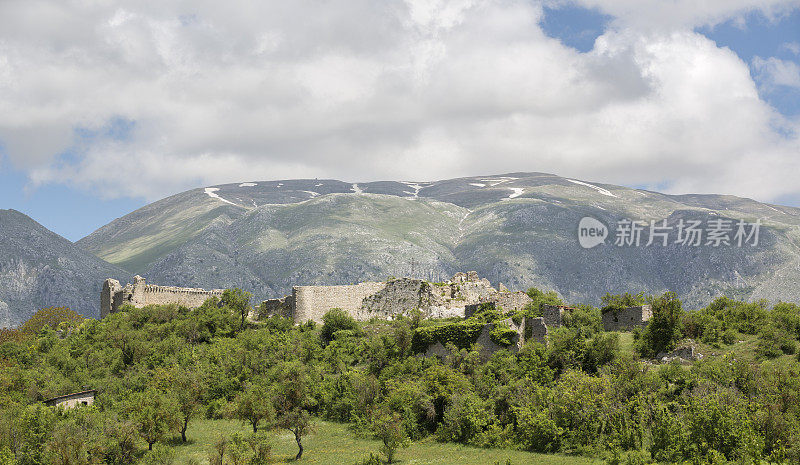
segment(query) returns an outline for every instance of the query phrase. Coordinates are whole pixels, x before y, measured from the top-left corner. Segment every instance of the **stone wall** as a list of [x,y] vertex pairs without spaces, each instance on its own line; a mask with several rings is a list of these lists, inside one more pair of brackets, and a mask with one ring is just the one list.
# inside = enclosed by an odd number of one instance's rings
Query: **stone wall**
[[56,407],[62,407],[66,409],[70,409],[79,406],[88,406],[93,404],[96,396],[96,390],[92,390],[61,396],[44,401],[46,405]]
[[[534,318],[527,317],[523,319],[519,324],[515,323],[513,318],[509,318],[484,325],[475,342],[477,346],[481,358],[486,359],[499,350],[507,350],[515,353],[523,349],[526,344],[532,342],[547,343],[547,328],[542,317]],[[511,345],[507,346],[497,344],[492,340],[491,335],[492,331],[499,326],[505,326],[515,331],[516,335],[512,338]],[[443,358],[449,355],[449,350],[439,341],[435,341],[424,351],[424,356],[428,357],[433,356]]]
[[331,308],[339,308],[351,315],[357,315],[361,312],[363,300],[385,288],[386,283],[380,282],[365,282],[353,285],[329,286],[294,286],[292,295],[294,304],[293,319],[295,324],[301,324],[309,321],[322,322],[322,318]]
[[530,318],[529,317],[525,319],[525,338],[526,342],[533,341],[545,344],[547,343],[548,327],[543,317]]
[[650,305],[644,305],[642,306],[631,307],[618,310],[609,310],[603,313],[602,317],[603,327],[604,331],[628,331],[638,326],[643,326],[647,324],[652,316],[652,309]]
[[291,295],[276,299],[269,299],[262,302],[258,309],[257,315],[258,319],[267,318],[275,316],[286,318],[292,318],[294,306],[294,297]]
[[[467,273],[458,273],[447,284],[439,285],[416,279],[403,278],[385,282],[366,282],[353,285],[331,286],[294,286],[293,291],[293,302],[292,317],[296,325],[310,320],[320,322],[324,314],[333,308],[340,308],[359,321],[366,321],[374,317],[385,319],[391,319],[399,315],[409,315],[413,309],[420,309],[424,318],[438,318],[465,317],[465,306],[479,302],[494,301],[498,293],[486,279],[479,278],[474,271]],[[508,295],[504,302],[512,308],[522,305],[527,296],[522,293],[502,293]]]
[[145,279],[140,276],[135,276],[133,284],[128,284],[122,288],[117,280],[110,279],[106,280],[101,291],[101,318],[119,310],[123,304],[129,304],[137,308],[141,308],[150,305],[158,305],[175,304],[190,308],[195,308],[200,306],[209,298],[213,296],[221,297],[223,289],[209,290],[194,288],[185,288],[169,286],[147,285]]
[[487,303],[491,304],[493,308],[506,314],[510,312],[515,312],[523,310],[533,300],[525,293],[520,291],[516,292],[507,292],[497,292],[483,296],[479,302],[465,305],[465,311],[464,315],[467,319],[476,313],[479,309],[481,305]]
[[549,327],[554,328],[563,326],[564,322],[564,315],[568,312],[572,312],[574,308],[563,305],[543,305],[541,308],[545,324]]
[[374,294],[366,297],[363,301],[361,309],[357,311],[354,317],[360,320],[368,320],[373,317],[390,319],[400,314],[408,315],[415,309],[420,309],[424,318],[430,318],[430,308],[445,305],[445,299],[440,289],[425,281],[417,279],[402,278],[387,282],[384,287]]
[[519,291],[515,292],[499,292],[490,298],[495,302],[497,307],[501,307],[503,312],[515,312],[523,310],[533,300],[524,292]]

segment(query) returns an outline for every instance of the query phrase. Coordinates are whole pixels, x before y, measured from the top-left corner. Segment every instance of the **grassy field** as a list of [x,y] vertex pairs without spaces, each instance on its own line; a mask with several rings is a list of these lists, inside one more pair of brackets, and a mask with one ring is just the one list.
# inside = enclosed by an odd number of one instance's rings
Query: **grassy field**
[[[509,458],[513,465],[528,464],[561,465],[572,464],[585,465],[600,463],[587,458],[536,454],[520,451],[475,448],[451,444],[441,444],[434,441],[426,440],[414,443],[408,449],[402,449],[397,453],[398,464],[481,465],[490,465],[499,462],[504,465]],[[305,454],[299,463],[311,465],[350,465],[362,459],[371,452],[378,453],[379,441],[359,438],[349,431],[347,425],[321,421],[316,421],[316,433],[304,439]],[[220,434],[229,436],[236,432],[247,434],[249,429],[240,422],[223,420],[196,420],[190,425],[187,435],[190,443],[184,445],[177,442],[172,443],[177,454],[176,465],[186,465],[191,457],[203,464],[207,464],[207,451]],[[292,463],[297,450],[293,435],[276,431],[273,442],[273,451],[278,463]]]
[[620,349],[623,355],[631,356],[635,356],[634,349],[634,342],[633,333],[629,332],[617,332],[619,339]]

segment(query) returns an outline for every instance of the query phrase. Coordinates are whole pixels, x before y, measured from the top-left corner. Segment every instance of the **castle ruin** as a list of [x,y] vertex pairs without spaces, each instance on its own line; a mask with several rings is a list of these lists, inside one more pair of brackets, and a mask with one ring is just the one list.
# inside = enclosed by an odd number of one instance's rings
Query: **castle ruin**
[[290,318],[297,324],[313,321],[320,323],[325,313],[334,308],[341,309],[359,321],[367,321],[373,318],[391,319],[401,315],[409,316],[416,310],[420,311],[423,318],[465,318],[469,309],[473,309],[481,303],[492,302],[508,311],[523,309],[531,300],[524,292],[499,291],[493,288],[488,280],[479,277],[475,271],[467,273],[458,273],[450,280],[444,283],[431,283],[423,280],[407,278],[394,279],[386,282],[365,282],[352,285],[324,286],[294,286],[291,295],[278,299],[268,299],[261,304],[259,317],[280,316]]
[[213,296],[221,297],[223,289],[207,290],[196,288],[186,288],[146,284],[145,278],[136,275],[133,284],[128,283],[123,288],[118,281],[113,279],[108,279],[104,282],[101,294],[101,305],[100,312],[101,318],[118,311],[123,304],[128,304],[140,308],[150,305],[156,305],[175,304],[190,308],[195,308],[200,306],[209,298]]
[[639,306],[631,307],[620,309],[610,309],[602,313],[602,322],[604,331],[629,331],[638,326],[645,326],[652,317],[652,307],[649,305],[643,305]]

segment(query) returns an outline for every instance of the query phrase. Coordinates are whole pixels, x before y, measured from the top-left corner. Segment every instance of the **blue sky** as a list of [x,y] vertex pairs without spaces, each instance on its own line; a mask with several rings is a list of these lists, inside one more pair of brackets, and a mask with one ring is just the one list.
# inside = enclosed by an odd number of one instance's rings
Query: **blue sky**
[[[570,111],[587,128],[610,117],[596,114],[598,105],[625,105],[644,96],[639,78],[625,59],[603,63],[603,55],[592,56],[596,38],[616,28],[620,30],[611,45],[637,47],[625,39],[625,22],[597,8],[584,8],[568,2],[544,10],[543,16],[524,2],[512,2],[508,10],[470,12],[453,7],[428,8],[409,0],[409,20],[392,21],[392,12],[376,5],[341,15],[328,12],[329,23],[308,24],[299,5],[297,17],[275,17],[274,34],[248,16],[233,16],[215,24],[213,13],[176,11],[166,7],[149,11],[85,11],[50,16],[73,21],[59,28],[23,22],[32,17],[19,2],[0,6],[0,40],[9,43],[7,56],[0,48],[0,90],[11,96],[6,119],[0,117],[0,207],[17,209],[70,240],[78,240],[99,227],[154,200],[193,187],[227,182],[298,177],[335,177],[349,181],[408,178],[422,180],[517,171],[543,171],[595,181],[676,191],[695,191],[707,184],[693,162],[705,155],[706,145],[686,146],[687,156],[665,152],[662,135],[621,134],[606,141],[595,134],[575,134],[575,122],[558,116]],[[762,143],[773,172],[750,186],[734,173],[708,189],[800,207],[800,189],[776,178],[792,171],[800,113],[800,85],[791,84],[793,66],[800,65],[800,9],[781,9],[770,17],[753,6],[711,25],[689,28],[733,52],[746,64],[761,100],[773,107],[784,120],[769,119],[769,134],[733,158],[746,176]],[[568,75],[577,69],[597,76],[579,76],[575,92],[562,90],[559,74]],[[709,160],[721,158],[730,149],[723,136],[708,147]],[[640,140],[641,146],[626,147],[632,154],[614,161],[618,140]],[[511,53],[549,59],[541,72]],[[538,43],[531,29],[538,28],[567,48]],[[680,128],[668,115],[654,115],[652,120]],[[713,134],[715,121],[706,121],[696,130]],[[132,177],[120,173],[135,165],[146,167]],[[464,63],[490,63],[474,74]],[[75,50],[83,50],[87,60],[75,65]],[[564,120],[564,127],[550,128],[547,122]],[[738,133],[735,124],[724,121],[723,128]],[[585,4],[605,5],[604,0],[583,0]],[[522,111],[517,100],[532,102]],[[546,142],[541,135],[551,133],[555,139]],[[63,75],[50,64],[61,63]],[[631,170],[617,177],[621,166]],[[577,145],[563,148],[564,140]],[[532,156],[531,147],[542,147]]]

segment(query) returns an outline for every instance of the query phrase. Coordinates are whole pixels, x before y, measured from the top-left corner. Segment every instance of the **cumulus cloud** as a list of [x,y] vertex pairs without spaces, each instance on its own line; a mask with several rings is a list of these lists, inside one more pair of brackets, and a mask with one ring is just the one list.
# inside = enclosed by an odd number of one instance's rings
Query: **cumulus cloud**
[[771,57],[765,59],[761,57],[755,57],[753,60],[753,65],[758,75],[759,81],[766,87],[774,87],[783,86],[787,87],[800,88],[800,66],[794,62]]
[[[52,0],[7,0],[0,4],[0,141],[10,163],[27,172],[33,184],[65,182],[105,195],[143,196],[152,200],[190,187],[243,180],[330,176],[345,180],[406,179],[425,180],[515,171],[545,171],[573,177],[632,185],[666,186],[672,192],[727,192],[767,200],[799,192],[790,174],[799,172],[799,123],[785,118],[760,99],[746,62],[693,30],[695,26],[730,19],[757,6],[772,15],[792,6],[792,1],[669,1],[676,12],[663,10],[656,1],[582,0],[583,4],[617,17],[615,25],[598,38],[592,52],[580,53],[541,32],[542,4],[525,0],[407,0],[403,3],[354,0],[271,2],[158,1],[69,3]],[[648,27],[662,12],[663,27]],[[764,73],[777,66],[766,60]]]

